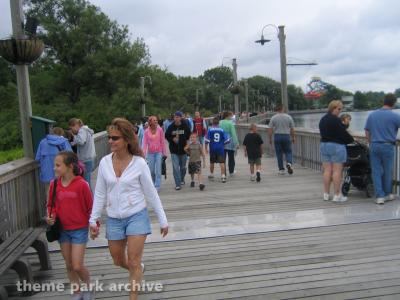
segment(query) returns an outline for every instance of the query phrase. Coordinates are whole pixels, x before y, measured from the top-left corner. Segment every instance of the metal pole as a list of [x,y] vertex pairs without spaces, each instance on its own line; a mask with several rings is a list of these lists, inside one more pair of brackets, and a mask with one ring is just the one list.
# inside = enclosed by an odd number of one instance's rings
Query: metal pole
[[199,98],[198,89],[196,89],[196,110],[198,110],[198,105],[199,107],[198,100],[199,102],[198,96]]
[[[237,84],[237,67],[236,58],[234,58],[232,59],[233,73],[233,81],[235,87]],[[238,118],[239,110],[239,96],[238,94],[234,94],[234,111],[236,118]]]
[[[32,115],[31,100],[28,67],[27,65],[15,65],[16,70],[18,91],[20,117],[24,155],[25,157],[34,158],[33,148],[32,143],[31,122],[30,118]],[[10,0],[11,16],[12,22],[13,36],[17,39],[25,37],[23,29],[24,16],[22,8],[22,0]]]
[[287,81],[286,62],[287,64],[286,58],[285,37],[284,30],[284,26],[283,25],[279,26],[278,25],[279,30],[279,34],[278,37],[280,44],[280,52],[281,82],[282,104],[286,111],[287,113],[289,110],[288,100],[287,87]]
[[248,123],[248,119],[249,115],[248,112],[249,112],[248,93],[248,81],[246,80],[244,80],[245,88],[245,94],[246,108],[245,106],[246,114],[246,123]]
[[222,111],[222,95],[219,95],[219,113],[223,112]]
[[142,117],[145,117],[146,115],[145,100],[144,91],[145,81],[145,77],[140,77],[140,85],[141,99],[141,103]]

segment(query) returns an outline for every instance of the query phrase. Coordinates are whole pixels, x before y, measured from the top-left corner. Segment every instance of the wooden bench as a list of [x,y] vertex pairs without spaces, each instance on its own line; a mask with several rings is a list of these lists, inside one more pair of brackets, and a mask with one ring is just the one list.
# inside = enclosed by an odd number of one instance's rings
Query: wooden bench
[[[51,265],[48,250],[48,246],[47,241],[41,236],[45,229],[44,227],[39,227],[37,228],[30,228],[23,230],[19,230],[4,240],[0,240],[0,276],[4,274],[7,270],[12,269],[18,273],[20,282],[25,281],[32,284],[34,283],[32,269],[30,263],[24,258],[22,256],[30,246],[32,247],[37,251],[41,267],[41,270],[47,270],[51,269]],[[8,299],[8,294],[6,289],[4,286],[0,286],[0,300]],[[0,233],[4,234],[5,229],[0,227]]]

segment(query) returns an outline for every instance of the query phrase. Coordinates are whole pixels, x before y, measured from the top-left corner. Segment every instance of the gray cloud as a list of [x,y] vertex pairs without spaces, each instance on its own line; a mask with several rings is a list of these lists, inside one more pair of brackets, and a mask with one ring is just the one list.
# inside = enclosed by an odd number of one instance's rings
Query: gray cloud
[[[319,64],[314,67],[288,67],[288,82],[305,88],[311,76],[316,75],[340,88],[352,91],[383,90],[388,92],[400,87],[399,79],[400,25],[397,14],[400,9],[400,1],[392,0],[327,0],[323,1],[313,0],[292,1],[254,0],[150,0],[142,1],[120,0],[116,1],[102,0],[90,0],[118,23],[128,25],[133,38],[143,37],[150,49],[153,63],[166,67],[177,75],[199,75],[206,69],[220,65],[223,57],[238,57],[238,77],[247,77],[260,74],[280,81],[279,56],[279,44],[273,27],[266,27],[265,35],[273,40],[262,47],[254,42],[260,35],[262,27],[267,24],[285,24],[287,56],[305,60],[316,60]],[[0,6],[2,13],[0,20],[0,35],[3,36],[11,30],[8,1],[1,1]]]

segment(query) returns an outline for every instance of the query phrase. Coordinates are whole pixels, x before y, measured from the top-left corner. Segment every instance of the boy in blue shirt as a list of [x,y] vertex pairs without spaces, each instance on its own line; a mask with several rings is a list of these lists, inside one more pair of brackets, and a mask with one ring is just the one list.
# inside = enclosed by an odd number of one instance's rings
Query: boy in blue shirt
[[212,127],[208,129],[208,131],[205,139],[206,145],[206,151],[208,154],[208,144],[210,151],[210,175],[207,177],[213,181],[214,175],[213,176],[214,169],[214,163],[219,163],[221,170],[221,180],[224,184],[226,181],[225,163],[224,146],[225,144],[229,143],[230,139],[229,138],[223,129],[219,127],[219,118],[214,118],[212,122]]

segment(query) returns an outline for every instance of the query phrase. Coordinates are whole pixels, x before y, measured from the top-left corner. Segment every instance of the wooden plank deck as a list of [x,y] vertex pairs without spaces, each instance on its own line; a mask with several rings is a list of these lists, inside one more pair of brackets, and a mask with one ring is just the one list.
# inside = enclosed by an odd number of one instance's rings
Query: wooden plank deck
[[[363,223],[242,234],[190,239],[190,228],[187,239],[172,241],[146,243],[144,261],[146,265],[145,281],[162,283],[164,291],[141,294],[140,299],[342,299],[400,299],[400,219],[370,222],[367,215]],[[238,173],[226,183],[205,181],[207,186],[204,192],[189,187],[189,181],[181,191],[175,191],[171,174],[163,185],[160,195],[170,222],[179,222],[190,225],[194,219],[212,220],[216,218],[229,217],[234,221],[238,217],[254,215],[319,210],[329,213],[330,209],[341,207],[345,209],[345,213],[350,214],[368,205],[376,207],[362,192],[354,191],[347,203],[337,204],[321,200],[322,178],[321,173],[296,166],[294,176],[277,176],[275,161],[271,158],[263,158],[264,170],[261,184],[249,181],[248,168],[244,158],[239,153],[237,164]],[[105,284],[127,282],[127,272],[113,266],[107,247],[88,249],[85,260],[94,281],[98,279]],[[35,279],[40,282],[59,282],[68,285],[63,259],[58,251],[51,253],[53,271],[35,271]],[[16,296],[10,299],[69,299],[67,292],[47,292],[34,295],[28,298]],[[127,292],[98,292],[95,299],[127,299]],[[11,272],[0,279],[0,283],[16,281],[15,275]],[[37,258],[28,253],[27,258],[38,268]],[[385,211],[394,207],[386,205],[379,208]]]

